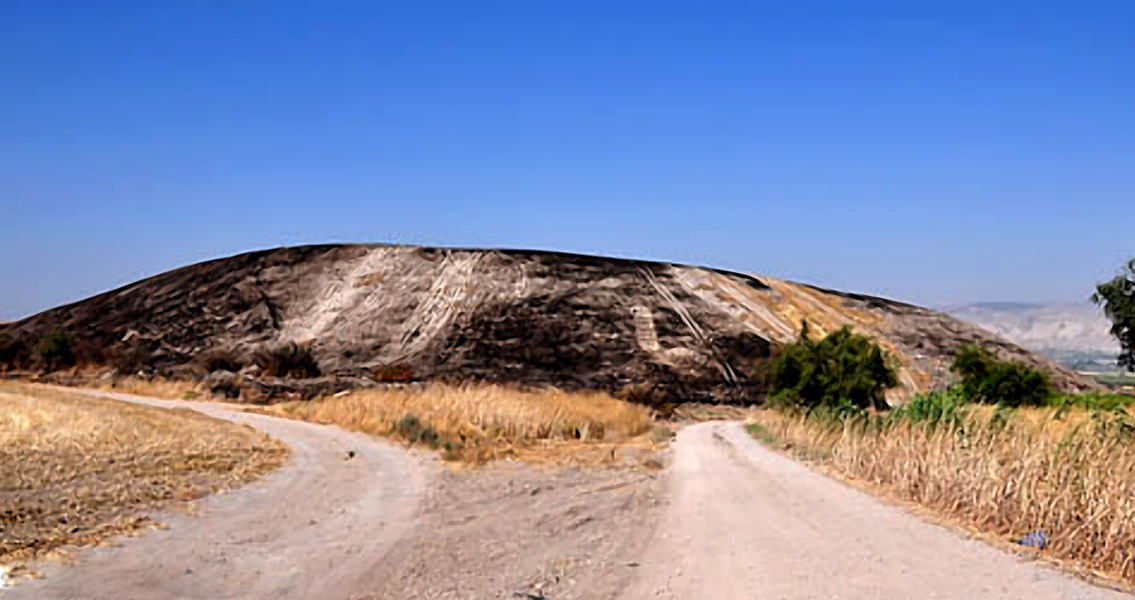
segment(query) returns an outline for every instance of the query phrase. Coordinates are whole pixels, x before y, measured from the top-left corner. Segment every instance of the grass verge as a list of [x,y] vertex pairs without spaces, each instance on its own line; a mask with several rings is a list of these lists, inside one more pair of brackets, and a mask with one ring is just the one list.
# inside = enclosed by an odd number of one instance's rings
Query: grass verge
[[149,525],[148,513],[167,504],[192,499],[245,483],[282,464],[290,453],[284,445],[245,426],[218,420],[187,410],[169,410],[106,399],[81,396],[58,390],[11,382],[0,384],[0,513],[0,565],[47,555],[65,546],[94,544],[107,537]]
[[894,499],[917,503],[952,521],[1011,542],[1031,532],[1044,532],[1044,555],[1079,570],[1135,584],[1135,454],[1135,417],[1104,399],[1109,410],[1087,410],[1082,404],[1064,403],[1050,407],[1012,410],[934,403],[933,410],[918,405],[883,416],[848,419],[843,422],[770,410],[756,412],[748,429],[759,440],[820,465]]
[[346,429],[439,448],[444,459],[474,464],[509,458],[540,461],[593,463],[618,460],[621,451],[652,450],[658,439],[650,434],[654,426],[649,408],[616,399],[598,392],[565,392],[557,390],[525,391],[488,384],[455,387],[441,384],[431,384],[420,390],[398,389],[361,390],[310,401],[297,401],[249,409],[260,413],[340,426]]

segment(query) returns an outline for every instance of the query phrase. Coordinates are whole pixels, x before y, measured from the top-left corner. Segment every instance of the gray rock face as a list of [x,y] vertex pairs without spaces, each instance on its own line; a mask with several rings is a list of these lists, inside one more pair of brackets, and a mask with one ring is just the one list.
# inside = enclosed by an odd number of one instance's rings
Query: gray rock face
[[901,363],[899,399],[947,382],[949,358],[960,343],[980,343],[1004,356],[1044,367],[1061,388],[1086,388],[1076,376],[984,331],[938,312],[883,299],[840,293],[774,279],[696,267],[535,251],[442,249],[376,245],[294,247],[250,253],[183,267],[71,305],[54,308],[7,327],[29,344],[45,331],[62,328],[75,334],[81,360],[104,363],[144,343],[147,366],[157,373],[205,377],[221,355],[228,370],[244,370],[241,379],[256,382],[264,356],[290,344],[308,350],[321,376],[306,381],[264,377],[258,384],[274,393],[332,389],[369,383],[432,380],[485,380],[527,385],[600,389],[670,401],[753,402],[765,392],[764,367],[777,346],[794,338],[804,317],[820,335],[845,324],[877,340]]

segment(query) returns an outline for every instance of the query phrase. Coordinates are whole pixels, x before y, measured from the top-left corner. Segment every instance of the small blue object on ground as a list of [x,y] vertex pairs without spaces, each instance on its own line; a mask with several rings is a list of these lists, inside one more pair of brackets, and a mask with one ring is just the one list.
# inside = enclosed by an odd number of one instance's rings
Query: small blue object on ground
[[1039,549],[1043,549],[1049,544],[1049,539],[1044,531],[1036,530],[1028,533],[1016,541],[1020,545]]

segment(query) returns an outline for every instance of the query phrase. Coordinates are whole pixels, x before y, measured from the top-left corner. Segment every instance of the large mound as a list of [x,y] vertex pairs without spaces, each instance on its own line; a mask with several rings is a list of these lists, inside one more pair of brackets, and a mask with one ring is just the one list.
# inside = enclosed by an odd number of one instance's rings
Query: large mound
[[[776,346],[795,338],[804,317],[815,332],[825,333],[846,324],[879,341],[899,362],[902,388],[894,391],[896,400],[947,382],[952,354],[960,344],[979,343],[1003,356],[1046,368],[1056,385],[1066,389],[1087,387],[1075,375],[989,333],[933,310],[877,298],[836,292],[785,281],[697,267],[536,251],[444,249],[381,245],[299,246],[249,253],[180,268],[80,302],[52,309],[7,326],[27,348],[48,331],[63,330],[75,336],[78,359],[98,364],[126,356],[140,369],[167,375],[207,376],[210,371],[243,370],[241,381],[270,390],[325,390],[389,380],[483,380],[572,389],[592,388],[676,401],[751,402],[764,392],[764,365]],[[271,353],[290,344],[311,350],[321,376],[299,379],[272,377]]]

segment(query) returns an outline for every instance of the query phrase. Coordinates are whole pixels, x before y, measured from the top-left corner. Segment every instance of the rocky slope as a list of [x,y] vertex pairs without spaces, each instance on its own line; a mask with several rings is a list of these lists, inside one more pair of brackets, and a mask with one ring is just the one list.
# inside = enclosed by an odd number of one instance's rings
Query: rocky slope
[[[114,362],[156,373],[205,377],[211,372],[239,370],[245,383],[271,391],[319,391],[392,380],[473,379],[574,388],[595,388],[674,401],[751,402],[764,393],[764,364],[777,346],[794,338],[804,317],[818,335],[847,324],[886,347],[902,367],[894,400],[946,383],[953,350],[962,343],[980,343],[1003,356],[1043,367],[1063,389],[1088,386],[1075,375],[985,331],[939,312],[889,300],[821,289],[790,282],[699,267],[533,251],[444,249],[383,245],[327,245],[259,251],[184,267],[69,305],[52,309],[7,326],[7,331],[29,347],[47,331],[62,330],[75,334],[80,361]],[[308,349],[318,363],[318,377],[269,377],[263,357],[290,345]]]

